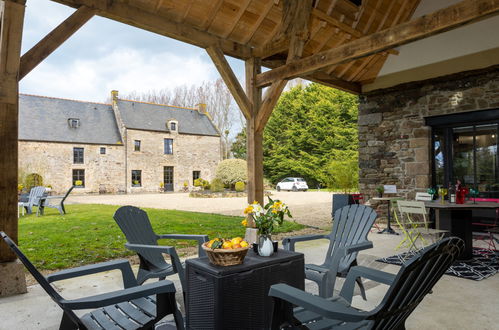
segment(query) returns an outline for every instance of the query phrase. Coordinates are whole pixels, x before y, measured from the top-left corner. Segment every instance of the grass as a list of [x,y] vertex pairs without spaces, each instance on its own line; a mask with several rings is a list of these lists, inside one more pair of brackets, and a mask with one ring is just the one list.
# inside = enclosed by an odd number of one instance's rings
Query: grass
[[[86,204],[66,205],[67,214],[62,216],[54,209],[45,209],[45,216],[30,215],[19,218],[19,244],[21,249],[38,268],[48,270],[61,269],[99,262],[134,255],[124,247],[126,239],[114,220],[113,215],[119,206]],[[179,233],[184,234],[205,234],[211,237],[230,237],[243,236],[245,230],[241,223],[243,218],[223,215],[170,210],[153,209],[145,208],[155,232],[161,234]],[[162,240],[159,244],[172,245],[178,248],[194,246],[197,242],[176,240]],[[305,226],[287,220],[277,232],[288,232],[301,229]]]

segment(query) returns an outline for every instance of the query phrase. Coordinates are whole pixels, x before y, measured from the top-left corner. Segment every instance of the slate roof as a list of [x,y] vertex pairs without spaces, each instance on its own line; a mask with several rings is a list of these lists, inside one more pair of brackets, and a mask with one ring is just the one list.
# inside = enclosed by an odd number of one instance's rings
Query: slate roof
[[153,104],[133,101],[122,100],[118,100],[117,103],[125,127],[132,129],[145,130],[162,131],[169,132],[165,124],[172,119],[178,121],[178,133],[189,134],[213,136],[219,136],[219,133],[207,115],[199,113],[197,109],[181,108],[164,105]]
[[[113,111],[111,105],[70,100],[30,95],[19,94],[19,140],[44,141],[76,143],[103,144],[121,144],[122,142]],[[68,118],[76,118],[80,120],[80,127],[75,129],[68,126]]]

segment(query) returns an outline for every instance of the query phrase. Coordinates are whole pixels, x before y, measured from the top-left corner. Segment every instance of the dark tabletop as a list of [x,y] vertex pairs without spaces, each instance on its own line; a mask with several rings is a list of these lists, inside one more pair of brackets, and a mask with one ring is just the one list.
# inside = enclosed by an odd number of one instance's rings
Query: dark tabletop
[[478,202],[475,204],[472,202],[467,202],[463,204],[459,204],[446,202],[443,204],[439,201],[426,201],[425,206],[429,208],[442,209],[469,209],[492,208],[499,208],[499,203],[491,202]]
[[187,259],[185,263],[202,269],[207,272],[215,275],[222,276],[229,274],[247,271],[259,267],[263,267],[278,263],[282,263],[293,260],[305,258],[302,253],[295,252],[279,249],[278,252],[268,257],[262,257],[256,254],[250,249],[247,254],[243,262],[243,264],[231,266],[220,266],[211,264],[207,257]]

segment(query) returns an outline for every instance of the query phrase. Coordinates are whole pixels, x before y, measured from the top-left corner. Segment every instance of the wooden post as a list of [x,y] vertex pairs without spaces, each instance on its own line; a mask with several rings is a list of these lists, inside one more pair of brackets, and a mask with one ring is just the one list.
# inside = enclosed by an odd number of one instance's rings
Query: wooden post
[[[22,31],[25,7],[25,0],[18,0],[14,1],[0,1],[0,134],[0,185],[0,231],[4,231],[17,243],[18,233],[18,218],[17,209],[18,197],[17,193],[18,151],[18,80]],[[26,284],[22,265],[15,261],[15,256],[4,242],[0,239],[0,296],[26,292]]]
[[248,202],[258,201],[263,206],[263,130],[258,130],[258,123],[257,119],[261,104],[262,90],[256,87],[255,81],[256,75],[261,72],[260,59],[252,57],[245,62],[246,74],[246,93],[251,103],[251,107],[250,116],[247,120],[247,153],[248,175]]

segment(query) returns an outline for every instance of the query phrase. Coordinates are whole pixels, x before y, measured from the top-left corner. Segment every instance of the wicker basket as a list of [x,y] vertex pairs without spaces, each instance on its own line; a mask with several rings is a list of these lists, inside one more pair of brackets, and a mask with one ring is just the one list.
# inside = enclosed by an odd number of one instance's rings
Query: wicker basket
[[249,247],[245,247],[233,249],[212,249],[206,246],[208,243],[204,243],[202,246],[206,252],[209,259],[211,263],[215,265],[226,266],[237,265],[242,264],[245,257],[248,251]]

